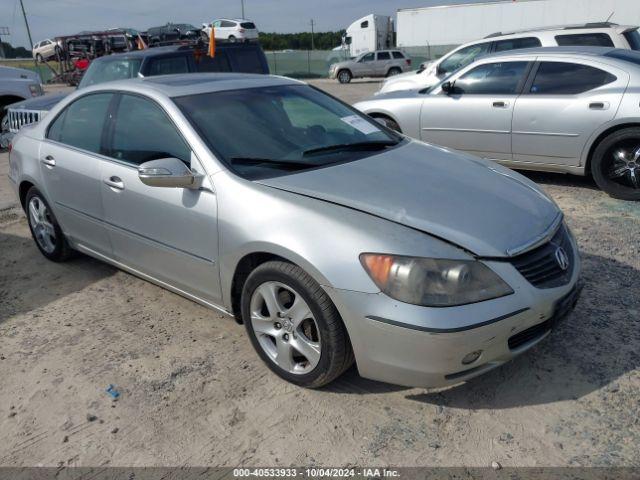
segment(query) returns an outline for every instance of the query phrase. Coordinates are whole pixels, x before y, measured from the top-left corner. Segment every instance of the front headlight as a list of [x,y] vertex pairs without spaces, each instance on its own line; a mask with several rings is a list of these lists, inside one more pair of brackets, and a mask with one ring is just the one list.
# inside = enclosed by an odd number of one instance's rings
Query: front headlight
[[485,265],[477,261],[436,259],[364,253],[360,255],[360,261],[369,275],[383,293],[399,301],[422,306],[441,307],[455,306],[478,302],[508,295],[514,292],[501,278]]

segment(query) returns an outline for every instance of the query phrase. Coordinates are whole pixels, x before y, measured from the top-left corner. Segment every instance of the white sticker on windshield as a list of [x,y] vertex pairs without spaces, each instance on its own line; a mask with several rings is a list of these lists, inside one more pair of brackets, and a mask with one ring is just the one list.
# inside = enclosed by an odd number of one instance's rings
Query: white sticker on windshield
[[350,115],[352,116],[342,117],[341,120],[364,134],[367,135],[374,133],[380,132],[380,130],[373,125],[357,115]]

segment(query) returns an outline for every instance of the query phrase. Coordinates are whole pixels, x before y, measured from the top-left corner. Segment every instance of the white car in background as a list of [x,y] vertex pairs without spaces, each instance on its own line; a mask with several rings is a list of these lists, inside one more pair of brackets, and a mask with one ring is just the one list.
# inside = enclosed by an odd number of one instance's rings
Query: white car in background
[[258,30],[256,26],[252,21],[245,19],[218,19],[208,24],[204,24],[202,29],[209,38],[211,34],[211,27],[215,28],[215,36],[216,40],[226,40],[232,42],[240,41],[257,40],[258,38]]
[[35,44],[32,50],[32,55],[38,62],[42,62],[50,58],[55,57],[58,47],[57,41],[49,39],[45,39]]
[[530,30],[524,30],[507,34],[500,32],[488,36],[481,40],[465,44],[434,61],[422,64],[420,69],[390,78],[383,84],[378,93],[386,93],[395,91],[427,88],[440,82],[444,77],[470,64],[478,58],[488,54],[524,48],[568,46],[586,46],[609,47],[636,50],[640,50],[640,34],[637,26],[623,26],[606,22],[577,25]]

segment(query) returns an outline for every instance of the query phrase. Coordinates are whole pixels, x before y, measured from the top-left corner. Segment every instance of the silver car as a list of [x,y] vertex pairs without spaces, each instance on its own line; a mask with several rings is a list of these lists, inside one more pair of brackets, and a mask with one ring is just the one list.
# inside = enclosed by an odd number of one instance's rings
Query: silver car
[[341,83],[349,83],[353,78],[372,77],[392,77],[408,71],[411,66],[411,60],[401,50],[386,50],[364,53],[354,59],[332,64],[329,70],[329,78],[336,79]]
[[591,174],[599,187],[614,198],[640,201],[640,53],[628,50],[596,47],[550,48],[521,50],[485,57],[454,73],[431,89],[396,92],[381,95],[355,105],[361,110],[412,137],[494,160],[514,168],[562,172],[580,175]]
[[363,377],[404,385],[431,386],[459,383],[502,364],[538,343],[575,304],[579,290],[580,259],[575,241],[555,204],[533,182],[497,164],[407,139],[333,98],[298,81],[283,78],[233,74],[194,74],[119,81],[79,90],[62,101],[38,124],[23,128],[15,138],[10,157],[10,174],[38,248],[50,260],[63,261],[76,249],[244,322],[250,340],[268,367],[283,378],[301,386],[316,387],[332,382],[355,361]]

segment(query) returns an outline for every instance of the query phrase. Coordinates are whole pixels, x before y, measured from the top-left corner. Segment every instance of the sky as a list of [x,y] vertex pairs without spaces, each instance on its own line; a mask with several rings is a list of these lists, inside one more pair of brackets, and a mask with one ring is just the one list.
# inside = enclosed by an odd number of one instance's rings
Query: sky
[[[23,0],[34,43],[46,38],[77,33],[83,30],[98,30],[116,27],[130,27],[145,31],[148,27],[162,25],[170,21],[177,23],[191,23],[198,26],[215,18],[228,17],[241,17],[241,0]],[[394,16],[397,9],[402,8],[461,3],[471,3],[484,0],[284,0],[244,0],[245,16],[255,22],[261,31],[286,33],[310,31],[310,20],[314,19],[316,31],[342,30],[356,19],[371,13]],[[28,39],[18,0],[0,0],[0,27],[10,27],[10,36],[1,38],[16,46],[28,46]]]

